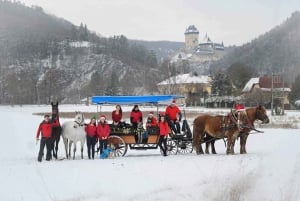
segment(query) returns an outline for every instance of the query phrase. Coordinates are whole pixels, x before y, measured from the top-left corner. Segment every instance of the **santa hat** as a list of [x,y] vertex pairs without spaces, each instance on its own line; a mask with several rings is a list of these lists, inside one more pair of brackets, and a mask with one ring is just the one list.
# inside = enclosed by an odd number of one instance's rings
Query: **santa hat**
[[176,104],[176,100],[174,100],[173,99],[172,104]]
[[159,112],[159,115],[162,116],[160,117],[165,116],[165,112]]
[[153,115],[154,113],[155,112],[151,111],[150,110],[149,115]]
[[236,104],[235,107],[236,111],[241,111],[245,110],[245,108],[243,104]]
[[106,116],[105,115],[101,115],[100,118],[100,120],[106,120]]

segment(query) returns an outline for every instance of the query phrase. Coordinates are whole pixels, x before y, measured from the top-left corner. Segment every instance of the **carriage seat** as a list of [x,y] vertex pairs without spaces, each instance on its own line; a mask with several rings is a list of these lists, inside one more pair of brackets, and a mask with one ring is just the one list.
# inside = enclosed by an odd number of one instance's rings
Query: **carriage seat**
[[179,133],[175,133],[177,134],[173,134],[171,137],[174,139],[183,139],[185,136],[185,134]]

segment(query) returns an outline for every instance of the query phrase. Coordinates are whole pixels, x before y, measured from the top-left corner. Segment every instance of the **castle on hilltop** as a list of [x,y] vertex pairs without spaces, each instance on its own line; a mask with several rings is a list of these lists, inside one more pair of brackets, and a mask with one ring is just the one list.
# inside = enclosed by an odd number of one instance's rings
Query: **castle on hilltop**
[[190,25],[186,30],[184,34],[185,34],[185,48],[186,52],[190,53],[203,54],[213,54],[217,51],[224,51],[224,46],[223,42],[221,43],[214,43],[207,34],[206,32],[206,34],[202,41],[199,44],[199,32],[197,28],[193,25]]

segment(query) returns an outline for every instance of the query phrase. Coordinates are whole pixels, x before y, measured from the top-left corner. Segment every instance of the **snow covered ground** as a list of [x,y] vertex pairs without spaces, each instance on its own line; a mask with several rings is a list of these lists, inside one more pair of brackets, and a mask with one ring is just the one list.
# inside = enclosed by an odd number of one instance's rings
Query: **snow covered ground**
[[[103,160],[87,160],[86,148],[84,152],[85,159],[81,161],[79,151],[75,160],[49,161],[37,162],[37,155],[39,146],[35,144],[36,129],[43,118],[31,114],[35,112],[51,112],[51,106],[0,106],[1,135],[0,148],[0,200],[7,201],[69,201],[124,200],[146,200],[189,201],[193,200],[218,201],[300,201],[300,136],[299,129],[259,128],[265,133],[249,135],[247,149],[248,155],[239,155],[239,141],[236,146],[236,155],[226,155],[223,141],[216,142],[217,155],[198,155],[194,153],[183,155],[173,155],[166,157],[161,156],[159,150],[153,150],[141,151],[129,150],[125,157]],[[76,110],[97,112],[96,106],[60,105],[59,109],[63,112]],[[300,113],[293,111],[286,111],[288,116],[298,118]],[[61,142],[59,152],[59,157],[64,157],[63,146]],[[101,109],[111,111],[112,108],[105,107]],[[123,110],[130,110],[131,106]],[[67,120],[62,118],[61,122]]]

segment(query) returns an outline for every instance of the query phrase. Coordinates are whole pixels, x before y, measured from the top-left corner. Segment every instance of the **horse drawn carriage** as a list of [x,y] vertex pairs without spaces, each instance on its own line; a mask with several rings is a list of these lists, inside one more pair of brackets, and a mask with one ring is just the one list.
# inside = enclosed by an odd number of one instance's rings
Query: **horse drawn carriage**
[[[134,129],[130,125],[123,122],[118,126],[111,125],[111,132],[110,136],[108,140],[108,145],[112,151],[112,155],[115,157],[124,156],[127,152],[128,148],[137,150],[158,149],[159,132],[159,128],[155,127],[145,130],[141,124],[138,128]],[[157,107],[157,115],[159,115],[159,106],[161,106],[170,103],[174,99],[183,98],[182,96],[168,95],[155,95],[151,96],[92,96],[92,103],[97,105],[97,113],[101,112],[101,106],[105,104],[110,104],[108,105],[117,104],[123,105],[148,104],[153,105]],[[168,150],[168,154],[186,153],[190,153],[193,151],[192,144],[192,133],[186,120],[187,119],[183,120],[182,132],[180,135],[173,133],[170,129],[170,134],[168,138],[167,144]]]

